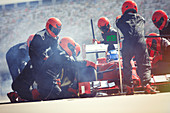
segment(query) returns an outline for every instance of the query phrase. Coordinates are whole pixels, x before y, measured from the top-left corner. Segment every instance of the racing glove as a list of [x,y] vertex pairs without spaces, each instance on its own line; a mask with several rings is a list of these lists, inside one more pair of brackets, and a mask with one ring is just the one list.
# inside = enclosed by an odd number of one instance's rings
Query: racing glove
[[92,41],[93,45],[96,40],[97,44],[100,44],[102,42],[97,40],[98,39],[93,39],[93,43]]
[[91,66],[92,67],[96,69],[97,69],[97,65],[93,62],[92,61],[84,60],[86,64],[87,67]]

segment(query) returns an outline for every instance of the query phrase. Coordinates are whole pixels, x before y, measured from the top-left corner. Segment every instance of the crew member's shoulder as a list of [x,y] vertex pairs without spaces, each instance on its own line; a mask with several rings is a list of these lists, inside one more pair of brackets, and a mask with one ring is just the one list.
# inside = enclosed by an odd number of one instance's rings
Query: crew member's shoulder
[[46,30],[44,29],[40,31],[39,31],[35,34],[36,36],[39,35],[41,36],[44,35],[44,34]]
[[117,32],[117,30],[112,27],[111,27],[110,31],[113,32]]
[[31,41],[38,40],[44,40],[45,38],[45,34],[46,30],[44,29],[36,33],[33,40]]
[[23,43],[19,43],[11,47],[8,51],[13,50],[19,49],[20,47],[25,46],[26,42],[21,42]]
[[23,49],[26,50],[27,48],[27,43],[25,41],[24,43],[20,43],[19,45],[19,49]]
[[139,14],[136,14],[137,18],[140,19],[145,20],[145,18]]
[[9,57],[7,56],[11,57],[11,55],[16,56],[14,55],[18,55],[13,53],[18,53],[20,49],[26,49],[26,45],[25,47],[26,42],[22,42],[24,43],[19,43],[15,45],[10,48],[9,49],[6,53],[6,57]]

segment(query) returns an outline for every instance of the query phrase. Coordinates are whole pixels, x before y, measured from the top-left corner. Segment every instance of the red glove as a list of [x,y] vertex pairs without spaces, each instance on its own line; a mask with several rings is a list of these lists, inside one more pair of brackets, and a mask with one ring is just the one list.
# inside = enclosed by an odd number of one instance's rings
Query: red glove
[[86,65],[87,67],[90,66],[95,67],[93,68],[97,69],[97,65],[93,62],[86,60],[84,61],[86,61]]
[[162,55],[157,55],[159,56],[155,56],[155,58],[153,58],[152,62],[152,66],[157,67],[156,62],[157,64],[157,62],[162,60]]
[[96,40],[97,43],[98,44],[102,43],[96,39],[93,39],[93,43],[92,41],[93,45]]
[[97,44],[100,44],[101,42],[102,41],[97,41]]
[[93,45],[94,43],[96,40],[97,39],[93,39],[92,41]]
[[153,60],[153,63],[155,63],[161,60],[162,60],[162,55],[160,55],[156,56]]

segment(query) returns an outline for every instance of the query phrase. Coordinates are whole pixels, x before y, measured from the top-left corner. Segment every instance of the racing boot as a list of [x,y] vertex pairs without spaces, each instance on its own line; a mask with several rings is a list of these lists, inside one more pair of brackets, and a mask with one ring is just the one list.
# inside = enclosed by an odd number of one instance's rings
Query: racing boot
[[145,92],[143,93],[148,94],[156,94],[156,91],[148,84],[144,86],[144,90]]
[[9,92],[11,93],[7,93],[8,98],[10,99],[11,103],[17,102],[17,98],[19,97],[17,93],[15,92]]
[[134,87],[132,86],[128,86],[127,84],[126,89],[126,95],[133,95],[134,93]]
[[8,98],[10,99],[11,103],[19,102],[23,102],[27,100],[21,98],[16,92],[9,92],[11,93],[7,93]]
[[33,100],[38,101],[42,100],[41,99],[40,94],[37,89],[33,89],[32,92],[32,94]]

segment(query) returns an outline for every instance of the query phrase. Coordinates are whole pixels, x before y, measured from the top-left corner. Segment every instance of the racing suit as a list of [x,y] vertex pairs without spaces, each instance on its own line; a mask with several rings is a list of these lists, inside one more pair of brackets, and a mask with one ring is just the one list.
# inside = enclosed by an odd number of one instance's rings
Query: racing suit
[[[65,68],[75,70],[73,69],[80,68],[88,63],[85,61],[76,61],[72,60],[69,56],[65,54],[65,52],[61,50],[58,46],[58,40],[59,39],[48,36],[45,29],[35,34],[34,38],[31,42],[29,50],[30,60],[32,67],[30,66],[23,71],[24,74],[21,78],[24,83],[21,85],[17,85],[21,83],[17,82],[13,83],[13,89],[15,89],[20,97],[28,100],[32,100],[32,97],[31,92],[29,88],[30,87],[33,80],[37,83],[37,87],[40,94],[42,100],[48,100],[53,99],[64,98],[63,92],[58,80],[59,79],[60,79],[62,84],[66,77],[61,77],[62,69]],[[72,83],[72,81],[75,75],[72,73],[66,75]],[[34,76],[30,76],[32,77],[32,79],[28,77],[30,75],[24,72],[31,71],[32,69]],[[23,87],[25,92],[23,92],[22,93]],[[26,94],[24,93],[27,92]]]
[[[167,23],[163,29],[161,30],[159,30],[160,35],[170,35],[170,19],[168,19]],[[163,37],[166,38],[170,41],[170,37]]]
[[[93,62],[87,61],[92,64],[88,65],[87,65],[86,61],[80,61],[82,62],[80,66],[80,63],[78,64],[77,65],[75,68],[71,68],[71,67],[67,65],[65,66],[63,66],[61,76],[60,78],[61,80],[62,97],[65,98],[69,98],[78,97],[78,83],[81,82],[87,82],[96,81],[97,79],[96,65]],[[73,60],[77,61],[76,59]],[[80,62],[79,60],[78,62]]]
[[27,100],[32,100],[32,94],[30,88],[31,84],[32,86],[35,80],[35,83],[37,78],[36,75],[40,72],[42,64],[44,63],[47,58],[51,55],[54,50],[56,50],[58,44],[58,40],[54,38],[50,37],[46,34],[46,30],[44,28],[43,30],[36,33],[34,37],[35,37],[31,42],[30,44],[29,51],[30,60],[28,64],[26,66],[22,72],[12,84],[12,89],[17,92],[20,97]]
[[[156,63],[155,67],[153,67],[152,72],[152,74],[158,75],[165,74],[170,74],[170,37],[161,37],[161,51],[162,59],[158,59],[160,60]],[[168,19],[166,26],[161,30],[159,30],[160,35],[170,35],[170,20]]]
[[115,48],[113,44],[117,44],[117,33],[115,29],[111,28],[109,32],[102,33],[102,36],[104,40],[100,41],[100,43],[108,44],[108,50],[106,51],[115,50]]
[[163,60],[166,62],[170,62],[170,48],[169,44],[170,40],[170,19],[168,19],[166,26],[161,30],[159,30],[161,36],[162,35],[169,35],[169,37],[162,37],[165,38],[169,41],[168,44],[164,44],[166,45],[162,47],[163,51],[163,58],[164,56]]
[[[73,82],[75,74],[74,75],[75,71],[73,70],[81,68],[88,63],[85,61],[76,61],[72,59],[63,51],[62,51],[58,45],[58,38],[54,38],[47,35],[46,30],[42,30],[35,35],[30,45],[29,53],[35,74],[35,80],[38,86],[38,89],[42,99],[45,100],[62,98],[66,97],[62,94],[64,94],[64,89],[62,92],[62,89],[60,85],[56,80],[60,79],[61,83],[61,85],[68,80],[71,84]],[[71,70],[69,74],[65,74],[64,78],[61,73],[62,73],[63,68]]]
[[6,59],[10,73],[12,77],[13,82],[14,81],[18,75],[19,75],[26,65],[30,58],[29,59],[29,54],[28,50],[29,50],[26,42],[22,43],[20,43],[10,48],[6,54]]
[[13,82],[12,85],[12,89],[17,92],[17,93],[19,96],[20,97],[23,99],[31,101],[33,100],[32,94],[31,90],[32,92],[31,86],[33,86],[34,80],[35,80],[33,75],[34,73],[34,72],[30,59],[27,64],[23,70],[16,78]]
[[137,66],[137,73],[141,79],[142,85],[146,85],[149,81],[151,78],[151,66],[147,49],[144,34],[144,25],[145,21],[143,17],[138,14],[134,13],[127,13],[123,15],[122,16],[121,18],[117,20],[116,24],[124,36],[124,39],[122,43],[122,50],[123,68],[123,83],[127,85],[131,86],[132,72],[132,68],[130,62],[130,61],[134,55],[136,60]]

